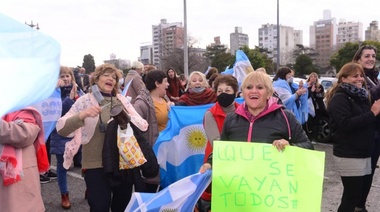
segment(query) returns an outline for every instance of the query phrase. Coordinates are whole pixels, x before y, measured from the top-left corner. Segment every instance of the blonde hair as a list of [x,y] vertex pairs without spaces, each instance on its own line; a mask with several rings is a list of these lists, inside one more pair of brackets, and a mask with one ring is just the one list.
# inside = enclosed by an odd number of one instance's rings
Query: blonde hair
[[310,81],[310,77],[312,76],[316,76],[316,87],[317,89],[320,85],[319,81],[319,77],[317,73],[316,72],[312,72],[312,74],[311,72],[307,80],[305,81],[308,82]]
[[252,72],[247,75],[246,76],[243,81],[242,84],[241,88],[244,89],[246,88],[253,83],[258,84],[263,84],[264,86],[268,91],[268,96],[272,96],[274,92],[274,90],[271,79],[270,78],[268,74],[258,71],[254,71],[256,72]]
[[202,83],[202,87],[208,88],[209,86],[208,82],[206,78],[205,74],[204,74],[201,72],[197,71],[193,71],[189,76],[188,81],[186,88],[186,92],[189,89],[192,83],[192,79],[195,75],[199,75],[203,80]]
[[63,74],[69,74],[71,76],[72,80],[71,84],[75,85],[76,83],[72,68],[65,66],[60,66],[60,71],[59,76]]

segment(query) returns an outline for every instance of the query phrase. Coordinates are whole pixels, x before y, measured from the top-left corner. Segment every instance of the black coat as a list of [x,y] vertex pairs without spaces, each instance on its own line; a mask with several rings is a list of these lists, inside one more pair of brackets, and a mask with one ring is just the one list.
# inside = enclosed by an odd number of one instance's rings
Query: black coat
[[351,95],[344,90],[339,88],[332,98],[328,108],[331,120],[331,129],[333,133],[333,139],[334,143],[333,154],[338,157],[355,158],[363,158],[370,157],[374,144],[376,116],[370,111],[371,105],[369,100],[361,100],[359,97]]

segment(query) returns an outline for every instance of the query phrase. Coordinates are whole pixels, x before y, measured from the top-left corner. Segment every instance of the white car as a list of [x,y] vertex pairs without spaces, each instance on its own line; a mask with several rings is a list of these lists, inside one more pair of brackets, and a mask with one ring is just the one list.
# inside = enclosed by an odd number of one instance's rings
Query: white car
[[326,91],[333,86],[333,83],[334,85],[337,81],[337,78],[333,77],[320,77],[319,81],[322,86],[323,86],[325,91]]

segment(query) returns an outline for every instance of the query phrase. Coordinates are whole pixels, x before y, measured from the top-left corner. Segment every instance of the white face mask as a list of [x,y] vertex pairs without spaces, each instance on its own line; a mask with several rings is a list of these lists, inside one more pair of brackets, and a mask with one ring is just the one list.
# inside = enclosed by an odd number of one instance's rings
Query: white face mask
[[291,77],[287,79],[288,84],[289,83],[293,83],[294,76],[293,78],[291,75]]

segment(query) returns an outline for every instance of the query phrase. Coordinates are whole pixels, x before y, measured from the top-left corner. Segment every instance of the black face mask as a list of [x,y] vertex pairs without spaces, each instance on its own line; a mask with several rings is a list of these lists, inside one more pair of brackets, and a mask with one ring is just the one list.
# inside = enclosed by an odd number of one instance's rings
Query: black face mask
[[237,95],[233,94],[222,93],[218,95],[217,98],[218,103],[223,107],[226,107],[230,105],[234,102],[236,96]]

